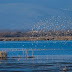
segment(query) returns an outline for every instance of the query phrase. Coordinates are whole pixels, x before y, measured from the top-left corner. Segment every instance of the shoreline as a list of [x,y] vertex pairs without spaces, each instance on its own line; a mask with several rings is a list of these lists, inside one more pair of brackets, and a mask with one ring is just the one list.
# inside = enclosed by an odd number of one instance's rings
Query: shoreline
[[72,40],[72,36],[49,36],[47,37],[0,37],[0,41],[34,41],[47,40]]

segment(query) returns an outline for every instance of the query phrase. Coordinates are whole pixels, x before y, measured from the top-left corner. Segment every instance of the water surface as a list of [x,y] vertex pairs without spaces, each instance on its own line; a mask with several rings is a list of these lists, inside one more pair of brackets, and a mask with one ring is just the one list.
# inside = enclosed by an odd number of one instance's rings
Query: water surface
[[[27,49],[32,49],[30,48],[35,49],[60,49],[58,50],[45,50],[33,51],[34,58],[8,58],[5,60],[0,60],[0,72],[72,72],[72,49],[71,51],[72,47],[72,41],[17,41],[19,42],[15,41],[1,41],[0,44],[0,50],[6,48],[10,48],[8,49],[12,48],[11,49],[15,48],[20,49],[20,48]],[[11,52],[7,52],[8,56],[8,57],[17,56],[19,55],[23,57],[23,51],[9,51]],[[32,55],[32,51],[28,51],[28,56],[31,56]],[[64,67],[66,70],[67,71],[64,71]]]

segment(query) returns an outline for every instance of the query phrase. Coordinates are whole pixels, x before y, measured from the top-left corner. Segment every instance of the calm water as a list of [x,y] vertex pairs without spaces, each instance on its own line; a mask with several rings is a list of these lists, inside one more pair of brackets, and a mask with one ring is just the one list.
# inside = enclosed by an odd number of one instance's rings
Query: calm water
[[[8,42],[3,41],[5,42],[0,42],[0,50],[6,48],[16,48],[20,49],[19,48],[29,49],[33,48],[31,49],[60,49],[58,50],[47,50],[33,51],[34,58],[8,58],[5,60],[0,60],[0,72],[14,72],[12,71],[17,72],[72,72],[72,41],[17,41],[19,42],[15,41],[6,41]],[[11,51],[6,53],[9,55],[7,55],[8,57],[15,56],[19,56],[17,55],[23,56],[23,52],[21,51]],[[29,57],[30,55],[31,57],[32,52],[30,51],[27,52]]]

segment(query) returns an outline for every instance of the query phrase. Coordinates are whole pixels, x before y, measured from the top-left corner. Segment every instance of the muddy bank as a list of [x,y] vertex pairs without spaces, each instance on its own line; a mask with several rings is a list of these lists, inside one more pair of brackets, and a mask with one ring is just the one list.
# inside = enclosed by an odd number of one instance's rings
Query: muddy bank
[[28,41],[41,40],[72,40],[72,36],[58,36],[52,37],[54,36],[50,36],[46,37],[0,37],[0,41]]

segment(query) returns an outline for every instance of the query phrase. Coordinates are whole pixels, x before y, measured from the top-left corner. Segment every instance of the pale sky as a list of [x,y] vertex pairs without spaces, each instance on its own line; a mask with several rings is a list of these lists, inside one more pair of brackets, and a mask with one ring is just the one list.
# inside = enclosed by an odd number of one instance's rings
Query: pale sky
[[[51,16],[57,16],[69,18],[72,18],[72,0],[0,0],[0,29],[13,29],[11,30],[16,29],[30,29],[39,22],[40,22],[40,20],[44,21],[44,20],[49,18]],[[59,25],[63,23],[63,22],[61,23],[60,21]],[[70,24],[70,28],[72,25],[72,24]],[[65,26],[65,23],[64,24]]]

